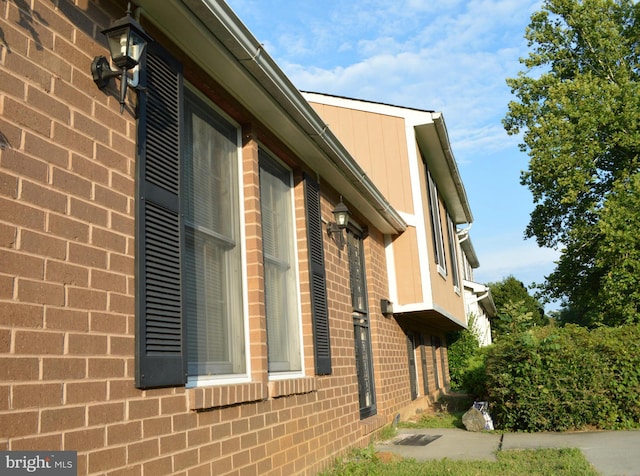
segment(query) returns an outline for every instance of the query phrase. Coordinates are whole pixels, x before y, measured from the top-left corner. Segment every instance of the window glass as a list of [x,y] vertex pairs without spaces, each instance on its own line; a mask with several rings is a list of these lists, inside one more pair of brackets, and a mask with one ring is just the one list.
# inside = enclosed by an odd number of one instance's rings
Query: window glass
[[238,191],[238,159],[237,130],[192,93],[187,93],[185,103],[185,153],[182,161],[181,194],[185,228],[184,305],[187,339],[188,375],[194,377],[244,373],[246,369],[243,306]]
[[448,235],[449,237],[449,244],[451,260],[452,261],[451,266],[453,283],[456,289],[460,290],[457,247],[456,240],[456,228],[451,218],[447,212]]
[[427,170],[429,194],[429,207],[432,224],[432,234],[434,245],[435,260],[441,273],[446,275],[446,260],[444,252],[444,245],[443,234],[440,215],[440,211],[437,187],[431,175]]
[[260,189],[263,247],[265,300],[267,331],[269,372],[301,371],[301,365],[297,276],[295,264],[294,230],[293,223],[291,172],[262,151],[259,158],[260,166]]

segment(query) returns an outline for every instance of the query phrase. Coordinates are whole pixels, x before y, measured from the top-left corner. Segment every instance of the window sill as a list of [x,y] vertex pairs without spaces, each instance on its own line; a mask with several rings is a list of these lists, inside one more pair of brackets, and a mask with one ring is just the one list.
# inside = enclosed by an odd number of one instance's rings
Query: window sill
[[383,427],[386,423],[386,418],[382,415],[374,415],[359,421],[360,422],[361,436],[366,436]]
[[187,389],[189,405],[189,409],[199,411],[245,403],[264,400],[268,398],[267,388],[262,382],[256,383],[244,383],[228,385],[205,387],[199,387]]
[[271,380],[268,384],[268,393],[270,398],[275,398],[293,395],[304,394],[311,393],[317,391],[317,383],[315,377],[303,377],[299,378],[295,378],[279,380]]

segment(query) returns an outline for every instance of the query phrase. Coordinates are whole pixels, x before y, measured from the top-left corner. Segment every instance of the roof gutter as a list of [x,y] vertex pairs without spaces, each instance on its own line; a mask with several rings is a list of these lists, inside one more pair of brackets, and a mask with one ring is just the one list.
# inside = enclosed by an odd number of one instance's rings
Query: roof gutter
[[[175,0],[171,3],[185,5],[192,15],[191,22],[196,21],[208,31],[236,60],[238,65],[264,89],[280,109],[284,111],[293,122],[322,153],[325,159],[331,162],[344,181],[354,187],[362,197],[347,194],[340,190],[340,183],[331,183],[335,188],[344,193],[346,199],[365,210],[374,210],[381,219],[371,221],[385,233],[396,234],[406,231],[407,225],[400,215],[390,204],[314,110],[251,33],[225,2],[213,0]],[[152,9],[163,8],[157,0],[137,0],[152,18]],[[310,165],[317,172],[326,172]],[[308,163],[305,157],[301,155],[300,159]],[[159,28],[167,28],[162,23]]]
[[473,222],[473,216],[471,211],[466,193],[451,147],[448,134],[442,113],[438,112],[431,114],[435,125],[437,134],[443,151],[444,151],[447,164],[463,209],[467,224]]

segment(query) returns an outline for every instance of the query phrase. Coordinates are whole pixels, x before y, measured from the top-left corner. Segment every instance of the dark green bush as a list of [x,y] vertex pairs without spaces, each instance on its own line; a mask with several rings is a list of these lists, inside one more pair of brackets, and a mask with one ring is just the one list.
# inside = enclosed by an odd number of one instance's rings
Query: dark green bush
[[640,326],[634,325],[618,328],[600,328],[591,331],[577,326],[535,328],[520,334],[505,336],[489,349],[486,361],[487,390],[491,406],[491,413],[497,427],[502,429],[532,431],[557,431],[589,428],[612,429],[635,427],[640,424]]
[[478,399],[484,399],[486,395],[485,380],[486,382],[485,367],[485,352],[480,346],[477,338],[473,330],[475,316],[472,314],[469,318],[468,329],[463,330],[450,333],[447,337],[450,380],[452,390],[465,392],[473,396]]

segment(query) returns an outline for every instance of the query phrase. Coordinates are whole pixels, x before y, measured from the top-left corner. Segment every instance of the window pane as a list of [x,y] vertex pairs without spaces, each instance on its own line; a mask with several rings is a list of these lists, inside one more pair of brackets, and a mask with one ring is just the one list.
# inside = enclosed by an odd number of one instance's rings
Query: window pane
[[429,194],[429,207],[432,224],[432,235],[434,243],[434,249],[435,261],[442,269],[446,274],[446,263],[445,259],[443,234],[440,216],[440,209],[437,188],[432,178],[431,174],[427,171]]
[[301,361],[296,271],[294,266],[295,255],[293,231],[293,217],[291,205],[291,173],[266,154],[260,153],[260,186],[265,288],[265,298],[269,368],[270,372],[301,370]]
[[451,266],[453,283],[456,288],[460,288],[459,278],[458,261],[456,241],[456,228],[451,217],[447,214],[448,233],[449,239],[449,244],[451,260],[452,261]]
[[347,244],[349,263],[351,297],[353,310],[363,312],[367,312],[366,279],[364,275],[364,257],[362,254],[362,239],[349,232],[347,235]]
[[188,372],[190,376],[200,376],[245,373],[244,319],[242,312],[242,286],[239,219],[236,129],[227,123],[193,94],[189,94],[185,103],[186,150],[182,178],[182,207],[185,219],[185,260],[184,293],[187,342]]

